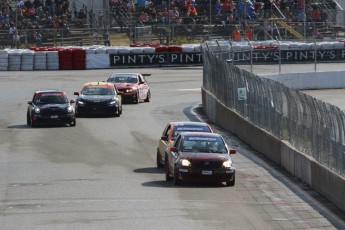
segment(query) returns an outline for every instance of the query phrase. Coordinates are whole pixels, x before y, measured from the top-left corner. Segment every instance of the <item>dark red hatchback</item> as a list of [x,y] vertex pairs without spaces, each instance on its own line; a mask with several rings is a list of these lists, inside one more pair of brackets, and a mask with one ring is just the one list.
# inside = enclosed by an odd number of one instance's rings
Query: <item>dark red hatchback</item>
[[169,181],[173,180],[175,185],[179,185],[183,181],[192,180],[216,182],[225,182],[227,186],[235,186],[235,171],[230,154],[235,154],[236,150],[233,149],[229,150],[221,135],[214,133],[206,133],[186,132],[180,134],[175,141],[174,146],[170,148],[170,153],[166,159],[165,168],[166,180]]

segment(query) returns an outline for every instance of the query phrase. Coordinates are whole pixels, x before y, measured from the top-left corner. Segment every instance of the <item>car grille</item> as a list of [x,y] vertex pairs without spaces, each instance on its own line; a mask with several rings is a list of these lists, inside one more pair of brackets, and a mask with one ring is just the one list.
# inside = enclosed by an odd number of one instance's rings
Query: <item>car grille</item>
[[40,115],[41,114],[43,116],[59,115],[63,115],[67,114],[67,113],[66,109],[57,107],[48,107],[50,108],[41,109]]
[[197,161],[193,161],[191,162],[193,170],[194,169],[204,169],[208,170],[220,168],[222,167],[223,161],[213,160],[199,160]]
[[87,107],[94,108],[103,108],[107,106],[108,102],[99,102],[91,101],[87,101],[86,104]]

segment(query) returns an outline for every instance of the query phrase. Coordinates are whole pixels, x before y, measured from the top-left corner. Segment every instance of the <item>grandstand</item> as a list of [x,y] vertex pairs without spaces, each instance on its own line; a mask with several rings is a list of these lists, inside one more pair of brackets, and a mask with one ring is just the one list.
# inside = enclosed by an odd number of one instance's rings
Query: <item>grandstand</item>
[[[82,45],[109,44],[109,33],[127,33],[132,43],[154,43],[169,44],[181,42],[199,42],[212,39],[249,40],[266,40],[270,39],[289,40],[337,39],[344,38],[344,12],[342,6],[345,1],[335,2],[338,0],[297,0],[293,1],[281,0],[262,0],[254,2],[247,0],[142,0],[117,0],[101,1],[79,0],[62,0],[58,1],[46,0],[28,0],[22,1],[0,0],[1,11],[0,18],[0,47],[58,46],[63,45]],[[15,34],[9,33],[11,25],[15,27]]]

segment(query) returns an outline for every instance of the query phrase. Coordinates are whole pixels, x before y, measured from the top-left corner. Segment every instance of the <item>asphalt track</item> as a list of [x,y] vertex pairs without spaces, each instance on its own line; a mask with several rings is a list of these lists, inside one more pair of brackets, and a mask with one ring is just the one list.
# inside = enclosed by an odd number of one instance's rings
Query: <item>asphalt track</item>
[[[227,187],[217,184],[190,184],[175,186],[165,180],[163,170],[155,167],[156,150],[159,138],[167,122],[200,119],[207,121],[207,117],[200,112],[202,75],[202,70],[199,66],[188,68],[171,68],[71,71],[0,72],[1,111],[0,118],[0,229],[4,230],[39,229],[170,229],[331,229],[345,229],[344,214],[301,182],[291,177],[267,159],[230,134],[211,123],[214,130],[223,134],[229,146],[237,149],[239,153],[233,156],[236,168],[236,187]],[[78,118],[76,127],[51,127],[33,128],[27,127],[25,119],[27,104],[35,90],[45,88],[56,88],[64,90],[74,99],[73,92],[78,91],[84,82],[105,80],[112,72],[133,72],[152,73],[147,79],[151,86],[152,98],[151,103],[127,104],[123,106],[123,115],[119,118]],[[257,66],[265,71],[269,67]]]

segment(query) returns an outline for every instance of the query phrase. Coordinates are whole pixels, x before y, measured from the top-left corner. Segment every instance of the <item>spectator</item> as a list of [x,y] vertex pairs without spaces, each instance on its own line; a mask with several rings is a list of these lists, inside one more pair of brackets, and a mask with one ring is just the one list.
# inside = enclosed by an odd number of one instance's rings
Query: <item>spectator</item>
[[47,12],[48,10],[49,15],[53,16],[54,7],[53,6],[53,1],[51,0],[46,0],[45,3],[45,7]]
[[166,24],[168,22],[169,12],[168,13],[167,8],[165,8],[161,15],[161,20],[163,24]]
[[103,38],[104,42],[104,45],[107,46],[111,46],[110,38],[109,33],[107,29],[104,29],[102,33]]
[[78,13],[77,18],[77,26],[83,27],[83,26],[86,22],[87,16],[83,8],[81,8]]
[[174,7],[172,11],[170,13],[170,19],[171,23],[178,23],[179,21],[180,15],[177,7]]
[[233,17],[234,5],[232,0],[225,0],[225,1],[222,6],[222,12],[223,14],[227,14],[228,16],[228,18],[229,16],[231,21]]
[[193,17],[197,16],[197,11],[195,7],[194,6],[194,5],[190,6],[189,5],[187,13],[188,17]]
[[311,21],[314,22],[318,23],[321,22],[321,15],[320,8],[317,6],[312,6],[313,9],[311,13]]
[[220,0],[217,0],[215,4],[215,5],[214,9],[215,13],[216,16],[220,16],[221,15],[222,7]]
[[34,0],[33,4],[36,9],[39,7],[43,7],[42,1],[40,0]]

